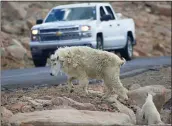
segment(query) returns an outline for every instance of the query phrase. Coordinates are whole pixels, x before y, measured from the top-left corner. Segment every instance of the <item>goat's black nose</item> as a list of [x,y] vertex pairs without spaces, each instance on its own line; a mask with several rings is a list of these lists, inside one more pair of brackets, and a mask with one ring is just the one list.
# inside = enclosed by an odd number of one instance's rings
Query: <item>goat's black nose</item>
[[52,75],[54,74],[50,73],[51,76],[54,76]]

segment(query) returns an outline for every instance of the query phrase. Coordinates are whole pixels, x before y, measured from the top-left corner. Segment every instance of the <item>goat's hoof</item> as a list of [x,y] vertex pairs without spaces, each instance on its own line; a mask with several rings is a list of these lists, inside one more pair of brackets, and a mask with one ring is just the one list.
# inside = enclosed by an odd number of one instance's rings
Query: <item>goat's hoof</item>
[[70,89],[70,93],[73,93],[74,91],[74,89]]

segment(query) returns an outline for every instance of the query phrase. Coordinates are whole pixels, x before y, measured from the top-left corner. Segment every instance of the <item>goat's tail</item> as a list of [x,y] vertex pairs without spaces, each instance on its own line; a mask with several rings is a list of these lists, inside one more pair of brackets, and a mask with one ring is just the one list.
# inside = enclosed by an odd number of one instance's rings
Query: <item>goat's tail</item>
[[125,64],[126,62],[125,58],[122,57],[121,62],[120,61],[121,66]]

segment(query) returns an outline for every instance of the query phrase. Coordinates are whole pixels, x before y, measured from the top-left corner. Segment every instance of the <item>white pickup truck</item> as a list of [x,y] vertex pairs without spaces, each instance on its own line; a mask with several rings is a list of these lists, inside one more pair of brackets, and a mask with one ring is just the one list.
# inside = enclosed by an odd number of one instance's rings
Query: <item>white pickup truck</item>
[[136,43],[135,30],[135,25],[133,19],[120,19],[121,14],[116,14],[112,7],[109,3],[82,3],[80,4],[76,4],[62,5],[52,8],[45,18],[46,19],[39,19],[36,21],[36,25],[32,27],[31,32],[31,39],[30,43],[31,51],[34,63],[36,67],[45,66],[47,57],[52,53],[59,47],[68,46],[91,46],[89,47],[110,51],[119,51],[122,57],[128,60],[131,60],[133,55],[133,47]]

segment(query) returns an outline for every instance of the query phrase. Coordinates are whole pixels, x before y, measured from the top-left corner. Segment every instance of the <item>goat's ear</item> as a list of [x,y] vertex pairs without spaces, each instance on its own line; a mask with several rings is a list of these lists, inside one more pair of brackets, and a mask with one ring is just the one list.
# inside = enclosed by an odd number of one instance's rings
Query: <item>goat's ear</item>
[[143,119],[145,120],[145,112],[143,115]]

